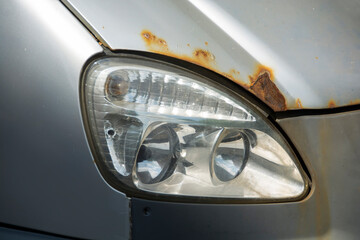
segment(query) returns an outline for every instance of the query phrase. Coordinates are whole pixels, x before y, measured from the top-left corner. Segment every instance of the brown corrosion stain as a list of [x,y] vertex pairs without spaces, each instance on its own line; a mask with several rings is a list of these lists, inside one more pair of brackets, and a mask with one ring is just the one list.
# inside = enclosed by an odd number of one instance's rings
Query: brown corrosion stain
[[201,61],[202,62],[207,62],[209,63],[215,61],[215,57],[212,53],[207,50],[201,49],[195,49],[193,52],[193,54],[194,58],[195,58]]
[[187,46],[190,47],[190,44],[188,42]]
[[273,70],[269,67],[268,67],[260,64],[256,66],[256,69],[254,74],[252,75],[254,76],[249,76],[250,84],[251,84],[256,81],[257,78],[261,75],[266,72],[269,74],[270,80],[274,81],[274,74]]
[[329,103],[328,101],[328,106],[329,108],[333,108],[336,107],[336,104],[334,100],[332,99],[330,99]]
[[205,45],[208,45],[208,43],[209,42],[205,41]]
[[351,101],[348,103],[351,105],[360,104],[360,99],[356,99]]
[[[249,76],[250,83],[246,83],[241,79],[240,72],[234,69],[231,69],[227,72],[219,71],[216,67],[216,57],[208,50],[198,48],[194,49],[191,56],[178,54],[169,50],[167,42],[163,39],[158,37],[148,30],[142,30],[141,36],[145,43],[148,50],[152,52],[158,53],[190,62],[209,69],[228,78],[248,90],[253,93],[262,100],[275,111],[283,111],[287,109],[285,98],[274,83],[274,74],[272,69],[263,65],[257,65],[255,72],[252,76]],[[204,45],[209,45],[206,41]],[[190,43],[186,45],[190,48]]]
[[[144,30],[140,33],[143,39],[146,44],[147,49],[152,52],[158,53],[176,58],[182,59],[193,63],[210,69],[220,73],[214,69],[214,64],[216,66],[215,57],[210,51],[198,48],[193,51],[191,56],[178,54],[173,52],[169,50],[167,42],[163,39],[158,37],[148,30]],[[186,45],[190,48],[190,43]]]
[[315,59],[318,60],[319,59],[316,55]]
[[228,78],[234,82],[238,84],[248,90],[249,90],[250,87],[249,84],[246,83],[241,80],[240,72],[233,68],[228,71],[230,72],[221,72],[220,74]]
[[158,52],[169,51],[167,43],[164,39],[158,37],[149,31],[147,30],[143,30],[141,33],[141,35],[146,44],[149,49],[155,52]]
[[283,111],[287,109],[286,101],[285,98],[273,81],[273,77],[274,75],[272,69],[263,65],[259,65],[256,70],[254,76],[249,76],[250,84],[250,91],[254,93],[258,97],[262,100],[268,105],[275,111]]
[[299,109],[303,109],[303,106],[299,98],[297,98],[295,102],[296,102],[296,107]]
[[236,76],[240,76],[240,72],[234,69],[230,69],[229,72],[231,75]]

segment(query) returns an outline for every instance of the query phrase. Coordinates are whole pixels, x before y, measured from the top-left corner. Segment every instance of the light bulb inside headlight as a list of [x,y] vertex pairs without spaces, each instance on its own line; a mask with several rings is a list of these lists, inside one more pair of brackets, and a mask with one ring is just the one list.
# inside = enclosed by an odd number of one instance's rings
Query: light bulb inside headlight
[[299,165],[295,156],[284,139],[272,124],[240,96],[216,82],[176,67],[139,58],[123,58],[109,57],[94,61],[86,70],[84,78],[84,104],[92,142],[96,151],[97,161],[106,179],[112,178],[111,184],[121,190],[129,189],[133,192],[164,194],[179,196],[212,197],[247,199],[293,199],[303,195],[307,187],[306,177]]

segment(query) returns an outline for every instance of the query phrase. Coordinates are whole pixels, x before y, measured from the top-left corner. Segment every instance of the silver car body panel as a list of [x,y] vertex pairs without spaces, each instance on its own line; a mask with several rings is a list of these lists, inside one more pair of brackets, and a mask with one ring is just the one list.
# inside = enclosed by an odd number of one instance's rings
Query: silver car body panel
[[[316,202],[316,213],[313,220],[313,225],[331,239],[358,239],[360,235],[360,231],[358,224],[360,221],[360,210],[359,206],[360,200],[360,150],[359,146],[360,132],[360,110],[350,112],[327,115],[311,116],[304,116],[278,120],[280,125],[288,135],[310,170],[313,178],[314,188],[313,196],[310,197]],[[313,213],[305,207],[299,207],[299,221],[303,223],[307,220],[308,215]]]
[[127,197],[109,187],[98,172],[88,147],[83,127],[79,101],[79,81],[81,70],[89,57],[103,51],[96,41],[81,24],[59,1],[18,1],[2,2],[0,8],[0,34],[2,38],[0,49],[0,159],[0,222],[62,235],[90,239],[129,239],[129,201]]
[[[194,62],[226,76],[248,89],[251,84],[248,76],[254,76],[260,66],[266,66],[272,69],[272,79],[286,100],[286,109],[309,108],[329,108],[360,103],[360,84],[358,72],[360,68],[360,1],[348,0],[339,2],[333,1],[317,0],[305,3],[300,1],[276,1],[270,2],[263,0],[254,2],[211,0],[170,1],[158,0],[154,1],[140,0],[136,1],[116,0],[101,1],[97,0],[62,0],[66,5],[82,20],[104,45],[112,49],[151,51]],[[144,41],[143,30],[151,32],[151,36],[145,34],[145,40],[156,40],[151,43]],[[272,108],[276,111],[284,109]]]
[[[360,111],[316,116],[304,116],[277,120],[294,144],[310,171],[313,181],[312,191],[307,198],[299,202],[276,204],[199,204],[171,203],[129,198],[107,185],[97,170],[88,147],[83,127],[79,99],[80,74],[87,60],[103,50],[92,36],[70,12],[59,1],[13,1],[0,4],[0,32],[3,42],[0,48],[0,144],[0,222],[67,236],[91,239],[135,239],[149,237],[161,239],[182,238],[232,239],[236,238],[259,239],[269,238],[288,239],[357,239],[360,233],[357,224],[360,220],[359,167]],[[288,109],[294,108],[291,102],[299,98],[304,108],[327,107],[330,97],[339,105],[347,105],[351,99],[358,97],[359,85],[354,69],[359,69],[359,34],[357,26],[359,9],[357,2],[326,3],[317,0],[306,4],[295,2],[276,2],[266,5],[260,1],[250,4],[221,2],[115,1],[72,1],[66,4],[96,34],[101,43],[112,49],[152,51],[141,36],[141,31],[148,29],[165,39],[172,53],[162,53],[173,56],[177,53],[191,61],[194,48],[209,48],[217,61],[204,66],[221,73],[235,67],[245,82],[258,63],[272,66],[276,85],[286,97]],[[230,34],[207,17],[215,5],[223,18],[234,20],[234,24],[250,34],[261,49],[275,55],[274,65],[262,60]],[[150,207],[151,214],[144,214],[144,207]],[[296,78],[285,78],[293,73]],[[342,48],[331,47],[341,44]],[[130,217],[130,201],[132,213]]]

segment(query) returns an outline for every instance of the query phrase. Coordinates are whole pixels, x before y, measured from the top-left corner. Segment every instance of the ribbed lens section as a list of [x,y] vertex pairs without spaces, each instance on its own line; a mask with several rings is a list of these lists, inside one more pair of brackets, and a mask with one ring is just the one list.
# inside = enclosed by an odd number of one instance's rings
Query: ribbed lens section
[[110,101],[122,107],[126,103],[126,108],[144,112],[151,113],[185,117],[232,120],[251,121],[255,121],[255,118],[243,108],[230,99],[223,96],[201,83],[198,83],[184,78],[172,76],[156,72],[128,69],[113,71],[108,78],[105,90]]

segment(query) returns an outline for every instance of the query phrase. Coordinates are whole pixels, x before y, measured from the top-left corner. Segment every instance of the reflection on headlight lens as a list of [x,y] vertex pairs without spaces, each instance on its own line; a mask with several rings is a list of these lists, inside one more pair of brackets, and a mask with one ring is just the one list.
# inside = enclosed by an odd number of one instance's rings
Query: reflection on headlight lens
[[214,171],[218,179],[222,181],[229,181],[233,179],[239,175],[246,165],[249,156],[250,146],[249,141],[246,135],[239,130],[230,130],[226,131],[223,138],[222,137],[220,143],[217,147],[215,152],[214,163]]
[[150,134],[146,137],[141,146],[137,158],[137,164],[136,171],[137,177],[142,183],[149,184],[159,182],[164,180],[170,176],[174,171],[176,167],[178,157],[180,153],[179,142],[175,133],[168,125],[161,125],[150,132]]

